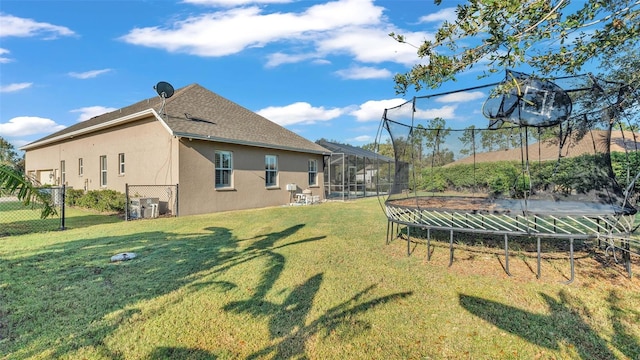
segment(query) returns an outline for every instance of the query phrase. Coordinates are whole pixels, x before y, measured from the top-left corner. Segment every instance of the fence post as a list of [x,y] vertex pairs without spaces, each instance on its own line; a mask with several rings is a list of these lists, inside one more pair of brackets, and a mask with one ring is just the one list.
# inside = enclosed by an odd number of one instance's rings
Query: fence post
[[61,188],[61,192],[60,196],[61,200],[61,221],[60,230],[64,230],[66,229],[65,224],[65,217],[66,197],[66,186],[64,183]]
[[125,183],[125,221],[128,221],[129,219],[129,206],[130,202],[129,197],[129,187],[128,183]]
[[175,204],[176,212],[175,216],[177,217],[179,216],[178,205],[179,201],[179,197],[178,184],[176,184],[176,189]]

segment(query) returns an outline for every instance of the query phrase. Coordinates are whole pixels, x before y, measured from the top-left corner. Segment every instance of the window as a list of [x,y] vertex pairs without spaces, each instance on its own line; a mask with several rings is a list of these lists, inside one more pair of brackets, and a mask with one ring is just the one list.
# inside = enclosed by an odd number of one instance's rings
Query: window
[[232,152],[228,151],[215,151],[215,187],[219,188],[232,187],[232,174],[233,170],[232,157]]
[[106,187],[107,185],[107,157],[105,156],[100,156],[100,186],[102,187]]
[[271,155],[265,155],[265,185],[268,187],[272,187],[277,186],[277,156]]
[[84,171],[83,164],[83,158],[79,158],[78,161],[78,174],[79,176],[83,176]]
[[119,156],[119,175],[124,175],[125,171],[125,155],[124,153],[120,153]]
[[309,186],[313,186],[317,185],[317,160],[309,160],[308,163],[308,178]]
[[65,162],[64,160],[60,162],[60,167],[61,181],[60,185],[64,185],[66,182],[66,175],[65,166]]

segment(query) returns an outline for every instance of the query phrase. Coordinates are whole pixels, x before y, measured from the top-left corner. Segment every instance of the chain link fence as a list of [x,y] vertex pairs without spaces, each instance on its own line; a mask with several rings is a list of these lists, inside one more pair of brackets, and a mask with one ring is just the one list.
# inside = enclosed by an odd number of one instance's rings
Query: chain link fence
[[178,216],[178,184],[172,185],[134,185],[126,184],[126,203],[125,216],[126,220],[132,220],[153,218]]
[[64,187],[40,187],[38,191],[50,194],[57,214],[43,219],[41,217],[42,205],[34,202],[32,202],[27,206],[14,195],[3,189],[0,189],[0,237],[4,237],[37,232],[43,232],[64,229],[64,205],[65,191]]

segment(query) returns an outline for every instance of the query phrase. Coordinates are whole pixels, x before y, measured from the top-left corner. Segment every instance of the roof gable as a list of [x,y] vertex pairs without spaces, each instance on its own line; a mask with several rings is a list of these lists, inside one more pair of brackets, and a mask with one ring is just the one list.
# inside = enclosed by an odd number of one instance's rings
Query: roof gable
[[[191,138],[295,151],[328,154],[328,150],[257,114],[196,84],[192,84],[175,91],[174,95],[166,100],[164,105],[159,97],[152,97],[115,111],[103,114],[44,137],[23,147],[27,149],[70,137],[75,134],[90,133],[96,129],[115,125],[127,121],[133,121],[142,116],[147,117],[153,115],[166,126],[172,135]],[[156,111],[162,111],[161,115]]]

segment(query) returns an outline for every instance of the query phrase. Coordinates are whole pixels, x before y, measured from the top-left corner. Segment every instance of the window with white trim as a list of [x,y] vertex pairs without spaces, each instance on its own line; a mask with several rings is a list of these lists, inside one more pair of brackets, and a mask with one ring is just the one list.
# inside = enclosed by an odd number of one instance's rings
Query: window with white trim
[[102,187],[106,187],[107,185],[107,157],[108,156],[104,155],[100,157],[100,186]]
[[78,161],[78,174],[79,176],[83,176],[84,172],[83,162],[83,158],[79,158]]
[[125,173],[125,154],[123,153],[119,153],[118,160],[119,158],[119,175],[124,175]]
[[317,160],[311,160],[311,158],[308,162],[308,178],[309,186],[316,186],[317,184]]
[[215,188],[228,188],[232,187],[233,164],[232,157],[232,152],[228,151],[215,151]]
[[278,170],[277,163],[277,156],[273,155],[265,155],[265,187],[273,187],[277,186],[277,174]]

